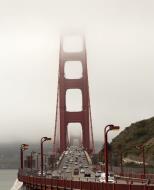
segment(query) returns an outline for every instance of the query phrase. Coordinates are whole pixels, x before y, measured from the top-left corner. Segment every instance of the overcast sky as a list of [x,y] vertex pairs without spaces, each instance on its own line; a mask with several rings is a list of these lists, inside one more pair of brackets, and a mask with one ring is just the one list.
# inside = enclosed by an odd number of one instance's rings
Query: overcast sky
[[[84,32],[86,38],[89,81],[94,137],[103,140],[103,128],[106,124],[113,123],[120,126],[122,130],[133,122],[154,116],[154,90],[153,86],[154,76],[154,0],[60,0],[0,0],[0,126],[1,130],[0,135],[0,142],[4,142],[21,141],[25,142],[34,141],[38,142],[42,136],[53,136],[54,128],[56,105],[58,71],[59,47],[59,40],[60,34],[64,31],[78,30]],[[117,132],[112,132],[111,137],[117,135]]]

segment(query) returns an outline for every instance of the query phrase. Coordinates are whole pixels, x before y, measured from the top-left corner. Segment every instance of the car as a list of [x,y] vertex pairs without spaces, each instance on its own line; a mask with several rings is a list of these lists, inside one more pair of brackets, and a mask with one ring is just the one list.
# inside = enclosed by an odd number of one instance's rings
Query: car
[[[113,172],[109,172],[108,175],[108,183],[115,183],[115,178]],[[99,182],[106,182],[105,177],[105,173],[101,173],[101,177],[99,177]]]
[[[101,178],[100,177],[99,182],[103,183],[106,182],[105,178]],[[115,180],[108,178],[108,183],[115,183]]]
[[104,172],[100,171],[96,171],[95,176],[96,177],[101,177],[101,174]]
[[79,175],[79,170],[80,169],[76,168],[74,170],[74,175]]
[[83,168],[83,165],[81,164],[78,166],[81,168]]
[[84,177],[91,177],[91,173],[87,172],[85,172]]
[[84,168],[88,168],[88,165],[85,165]]
[[39,171],[37,173],[38,176],[45,176],[46,174],[46,172],[44,170],[43,172]]
[[63,169],[67,169],[67,166],[63,166]]
[[47,172],[46,175],[52,175],[52,172]]
[[66,173],[70,173],[71,172],[68,168],[66,171]]
[[85,170],[82,168],[80,171],[80,173],[85,173]]
[[58,174],[52,174],[52,178],[57,179],[61,178],[60,177],[60,175]]

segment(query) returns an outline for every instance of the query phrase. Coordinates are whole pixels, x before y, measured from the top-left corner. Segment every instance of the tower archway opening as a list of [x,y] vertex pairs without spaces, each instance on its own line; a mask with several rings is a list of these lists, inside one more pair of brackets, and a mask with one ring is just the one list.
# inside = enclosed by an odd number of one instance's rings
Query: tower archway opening
[[67,127],[68,137],[69,142],[69,146],[80,146],[82,143],[82,127],[80,123],[69,123]]
[[65,78],[68,79],[78,79],[82,78],[83,75],[82,70],[82,63],[79,61],[66,61],[65,64],[65,68],[64,70],[65,74]]
[[63,48],[64,52],[79,52],[83,51],[83,40],[81,36],[78,36],[73,35],[69,36],[65,36],[63,39]]
[[82,111],[82,93],[80,89],[68,89],[66,92],[66,111],[72,112],[71,111],[75,112]]

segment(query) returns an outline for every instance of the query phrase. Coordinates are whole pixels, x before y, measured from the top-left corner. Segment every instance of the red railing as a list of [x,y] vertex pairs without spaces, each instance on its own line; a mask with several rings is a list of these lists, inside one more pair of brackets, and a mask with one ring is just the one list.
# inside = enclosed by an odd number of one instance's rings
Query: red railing
[[142,184],[130,184],[132,183],[126,184],[120,184],[116,183],[112,184],[108,183],[88,182],[82,181],[76,181],[60,179],[56,179],[41,177],[30,176],[26,176],[21,173],[19,173],[18,176],[19,181],[21,181],[23,182],[25,186],[29,186],[34,187],[36,186],[40,188],[38,189],[43,189],[43,187],[47,188],[49,190],[53,188],[54,187],[60,187],[73,189],[94,190],[154,190],[154,185]]
[[[133,178],[144,179],[144,174],[141,172],[142,168],[136,168],[138,169],[134,168],[123,168],[124,172],[123,170],[123,174],[121,174],[120,167],[112,167],[112,169],[111,171],[111,167],[109,167],[111,172],[112,171],[113,171],[114,174],[124,177]],[[145,175],[145,179],[150,179],[154,181],[154,174],[152,173],[146,173]],[[94,167],[94,171],[100,170],[102,169],[100,165],[95,165]]]

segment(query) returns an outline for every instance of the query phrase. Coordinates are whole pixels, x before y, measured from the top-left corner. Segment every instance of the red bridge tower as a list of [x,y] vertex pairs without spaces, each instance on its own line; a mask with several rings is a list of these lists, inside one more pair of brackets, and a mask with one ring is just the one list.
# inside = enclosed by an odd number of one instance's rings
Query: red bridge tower
[[[82,47],[83,45],[82,51],[78,52],[68,52],[64,51],[63,44],[64,38],[61,38],[60,47],[59,67],[58,86],[57,98],[56,117],[55,125],[54,144],[54,150],[59,152],[63,152],[67,148],[68,144],[68,132],[67,127],[69,123],[80,123],[82,127],[82,140],[83,146],[87,151],[88,153],[92,153],[94,148],[93,135],[92,127],[91,112],[90,104],[89,91],[88,82],[87,63],[86,50],[85,46],[85,42],[83,37],[81,37],[82,41]],[[82,93],[82,109],[81,111],[71,112],[66,110],[66,91],[69,89],[80,89]],[[81,62],[82,66],[82,72],[83,74],[81,78],[77,79],[69,79],[65,78],[65,63],[70,60],[73,65],[73,61],[77,61]]]

